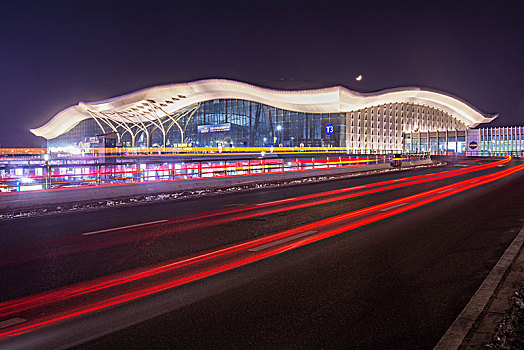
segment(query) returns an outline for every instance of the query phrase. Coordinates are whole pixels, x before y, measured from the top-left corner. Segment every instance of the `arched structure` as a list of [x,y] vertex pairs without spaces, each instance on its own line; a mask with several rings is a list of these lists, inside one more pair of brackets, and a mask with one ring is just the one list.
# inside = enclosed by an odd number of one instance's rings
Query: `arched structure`
[[211,79],[192,82],[157,86],[99,102],[81,102],[60,112],[42,127],[31,130],[35,135],[45,137],[51,146],[71,144],[98,134],[114,133],[117,143],[134,147],[140,144],[165,146],[189,143],[201,146],[214,146],[218,143],[232,144],[238,146],[258,146],[271,144],[289,146],[334,146],[378,150],[422,150],[430,148],[432,137],[436,139],[437,149],[442,135],[459,137],[458,133],[494,119],[498,115],[486,115],[462,100],[444,93],[416,87],[397,88],[371,93],[359,93],[340,86],[306,90],[280,90],[265,88],[241,82],[221,79]]

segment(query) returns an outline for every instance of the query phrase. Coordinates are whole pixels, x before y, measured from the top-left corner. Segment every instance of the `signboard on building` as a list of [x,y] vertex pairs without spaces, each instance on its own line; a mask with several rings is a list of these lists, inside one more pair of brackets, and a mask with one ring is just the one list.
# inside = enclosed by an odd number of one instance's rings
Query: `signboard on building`
[[481,140],[480,135],[480,129],[471,129],[467,131],[466,146],[467,144],[466,150],[466,154],[469,155],[473,156],[477,155],[480,150],[480,144]]
[[223,123],[225,124],[205,125],[200,125],[197,127],[198,131],[198,133],[203,134],[215,133],[222,132],[229,132],[231,129],[231,123]]

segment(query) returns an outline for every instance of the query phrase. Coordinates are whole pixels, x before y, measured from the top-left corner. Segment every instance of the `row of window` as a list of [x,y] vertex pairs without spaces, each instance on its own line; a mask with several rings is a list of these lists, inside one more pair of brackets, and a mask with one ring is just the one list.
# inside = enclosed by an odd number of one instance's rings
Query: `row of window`
[[517,134],[491,135],[487,135],[481,134],[481,141],[517,141],[524,140],[524,134]]
[[462,153],[466,151],[466,136],[461,136],[455,137],[454,135],[449,137],[429,137],[431,138],[424,137],[416,138],[406,137],[404,140],[404,150],[407,152],[420,152],[443,153]]

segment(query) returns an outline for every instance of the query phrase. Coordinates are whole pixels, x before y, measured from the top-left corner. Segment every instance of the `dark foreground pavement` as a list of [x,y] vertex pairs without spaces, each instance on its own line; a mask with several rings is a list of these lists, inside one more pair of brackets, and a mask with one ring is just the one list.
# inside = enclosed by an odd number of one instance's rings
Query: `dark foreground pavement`
[[[217,286],[216,291],[172,311],[79,346],[86,349],[109,348],[298,348],[429,349],[433,347],[465,306],[524,223],[524,176],[518,175],[452,197],[427,206],[246,267],[185,286],[178,290],[145,301],[156,305],[181,293],[199,295],[211,285]],[[108,322],[107,329],[115,329],[119,326]],[[135,317],[131,308],[126,310],[130,318]]]

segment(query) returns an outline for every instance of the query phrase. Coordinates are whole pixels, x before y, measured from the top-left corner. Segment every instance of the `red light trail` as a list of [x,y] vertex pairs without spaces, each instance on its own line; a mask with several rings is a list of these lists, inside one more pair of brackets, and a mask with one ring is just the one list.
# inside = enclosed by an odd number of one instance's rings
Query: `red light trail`
[[[223,272],[231,270],[306,245],[385,219],[459,193],[500,179],[524,170],[524,163],[504,170],[455,183],[336,216],[272,235],[181,260],[146,269],[132,271],[77,285],[5,302],[0,304],[0,317],[4,317],[25,311],[29,314],[33,314],[34,318],[23,325],[16,325],[0,333],[0,339],[5,339],[65,320],[92,312],[102,310],[146,296]],[[92,301],[82,299],[85,304],[72,310],[59,311],[49,316],[38,316],[45,306],[54,303],[64,306],[66,301],[76,304],[75,297],[104,290],[103,299]],[[284,242],[271,249],[263,249],[259,252],[249,251],[250,248],[292,237],[301,233],[313,230],[319,232],[288,242]],[[129,286],[120,291],[115,288],[139,281],[150,284],[145,287],[137,287]],[[115,290],[107,290],[114,286]],[[148,281],[152,277],[157,279]],[[176,273],[175,277],[169,274]]]
[[[193,230],[230,223],[237,221],[311,207],[359,197],[367,195],[414,185],[445,179],[495,167],[509,162],[512,158],[508,157],[501,160],[484,164],[441,172],[413,176],[345,188],[274,201],[226,209],[169,220],[158,220],[159,222],[146,225],[128,225],[133,227],[124,227],[113,230],[109,229],[96,231],[105,231],[120,232],[119,237],[97,238],[92,243],[78,242],[78,237],[74,236],[63,238],[61,244],[67,246],[73,246],[73,248],[61,249],[55,252],[38,255],[38,250],[28,253],[32,255],[21,258],[14,253],[19,250],[17,246],[6,246],[2,247],[4,259],[0,262],[0,266],[20,264],[40,259],[81,253],[137,241],[146,241],[166,235],[178,234],[184,231]],[[39,246],[50,246],[57,243],[57,239],[39,240]],[[177,225],[173,230],[160,230],[158,228]],[[143,228],[157,228],[144,233]],[[318,198],[322,198],[315,201],[303,202]],[[82,235],[90,235],[90,231]]]

